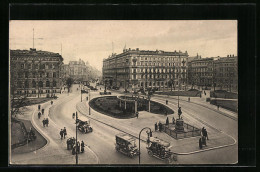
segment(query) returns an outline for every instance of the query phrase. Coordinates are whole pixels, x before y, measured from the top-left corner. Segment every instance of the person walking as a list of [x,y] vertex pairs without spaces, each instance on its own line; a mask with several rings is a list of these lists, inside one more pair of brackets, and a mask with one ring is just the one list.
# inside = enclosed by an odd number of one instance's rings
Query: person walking
[[45,117],[42,122],[43,123],[43,127],[45,127]]
[[169,120],[167,116],[166,121],[166,125],[169,125]]
[[44,114],[44,109],[42,109],[42,114]]
[[65,126],[63,130],[63,134],[64,140],[67,134],[66,129],[66,128]]
[[51,105],[53,105],[53,101],[51,101]]
[[138,120],[139,112],[136,112],[136,116]]
[[157,131],[158,127],[157,122],[155,124],[155,131]]
[[166,100],[166,105],[168,105],[168,100]]
[[38,105],[38,109],[40,112],[41,105]]
[[175,120],[174,115],[172,119],[172,124],[175,124]]
[[61,140],[63,139],[63,130],[61,128],[60,132]]
[[41,112],[38,112],[38,118],[39,120],[41,116]]
[[159,123],[159,129],[160,133],[162,129],[162,125],[160,121]]
[[190,102],[190,97],[188,97],[188,102]]
[[219,105],[217,105],[217,109],[219,110]]
[[85,152],[84,151],[84,147],[85,147],[83,140],[81,142],[81,153]]
[[78,140],[77,145],[77,151],[76,149],[77,153],[80,153],[80,142]]
[[46,120],[46,125],[48,128],[49,121],[47,117]]

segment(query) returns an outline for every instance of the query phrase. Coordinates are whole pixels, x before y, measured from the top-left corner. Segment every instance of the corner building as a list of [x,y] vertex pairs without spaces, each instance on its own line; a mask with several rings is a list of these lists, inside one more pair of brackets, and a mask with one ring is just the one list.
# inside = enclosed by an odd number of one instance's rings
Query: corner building
[[122,54],[111,54],[108,58],[103,60],[103,80],[107,86],[114,86],[126,89],[145,88],[157,88],[160,90],[168,89],[170,86],[174,89],[180,88],[181,89],[186,89],[187,77],[187,61],[188,55],[187,50],[184,54],[180,51],[168,52],[160,50],[153,51],[139,50],[139,48],[135,49],[129,49],[124,49]]
[[61,84],[62,86],[61,77],[61,66],[63,62],[63,58],[60,54],[46,51],[35,51],[37,50],[32,48],[29,50],[10,50],[10,81],[11,95],[16,96],[22,95],[28,97],[49,97],[61,92]]

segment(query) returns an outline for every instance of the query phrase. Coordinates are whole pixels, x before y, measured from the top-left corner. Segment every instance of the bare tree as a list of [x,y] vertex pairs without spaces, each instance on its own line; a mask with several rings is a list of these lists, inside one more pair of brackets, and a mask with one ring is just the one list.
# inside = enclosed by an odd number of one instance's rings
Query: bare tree
[[66,85],[68,89],[68,95],[69,93],[71,88],[74,81],[72,78],[67,78],[66,83]]

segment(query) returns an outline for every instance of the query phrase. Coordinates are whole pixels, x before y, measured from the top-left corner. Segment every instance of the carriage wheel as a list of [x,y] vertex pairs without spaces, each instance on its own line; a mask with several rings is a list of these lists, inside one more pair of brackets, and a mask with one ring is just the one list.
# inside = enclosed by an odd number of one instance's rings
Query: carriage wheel
[[153,152],[149,150],[148,153],[149,156],[153,156]]

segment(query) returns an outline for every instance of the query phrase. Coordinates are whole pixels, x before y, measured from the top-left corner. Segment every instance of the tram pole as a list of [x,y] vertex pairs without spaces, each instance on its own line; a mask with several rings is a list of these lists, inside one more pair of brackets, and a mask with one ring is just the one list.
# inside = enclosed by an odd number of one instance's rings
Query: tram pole
[[77,148],[78,150],[77,139],[77,129],[78,117],[77,110],[76,112],[76,165],[78,165],[78,155]]
[[141,152],[140,145],[140,138],[141,134],[144,129],[149,129],[150,131],[150,136],[151,138],[151,133],[152,133],[151,129],[148,127],[146,127],[142,129],[139,134],[139,166],[140,164],[140,156]]

